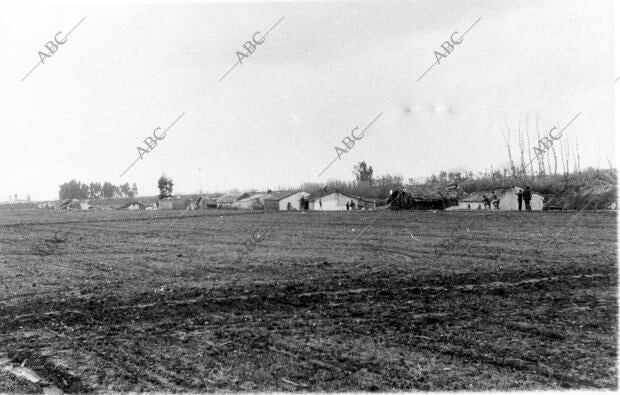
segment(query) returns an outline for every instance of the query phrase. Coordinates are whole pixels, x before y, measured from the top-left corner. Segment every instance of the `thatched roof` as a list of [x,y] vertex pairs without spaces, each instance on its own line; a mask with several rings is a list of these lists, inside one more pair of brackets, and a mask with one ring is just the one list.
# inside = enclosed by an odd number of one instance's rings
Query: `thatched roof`
[[402,188],[397,188],[388,199],[388,203],[391,209],[443,209],[458,204],[457,200],[465,194],[462,189],[456,185],[448,187],[424,186],[410,186]]
[[450,199],[458,199],[464,195],[464,192],[457,186],[445,187],[423,186],[409,186],[402,189],[397,189],[395,193],[401,192],[407,195],[411,198],[417,201],[426,201]]

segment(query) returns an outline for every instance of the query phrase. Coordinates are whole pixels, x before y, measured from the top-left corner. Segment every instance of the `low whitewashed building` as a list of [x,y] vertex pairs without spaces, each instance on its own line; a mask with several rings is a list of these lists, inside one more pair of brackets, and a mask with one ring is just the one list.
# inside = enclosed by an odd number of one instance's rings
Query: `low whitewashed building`
[[264,198],[264,206],[265,210],[272,211],[297,210],[304,210],[308,209],[308,201],[309,193],[301,191],[288,191],[284,192],[278,192],[272,193],[267,197]]
[[233,202],[231,205],[232,208],[251,210],[263,209],[264,205],[264,199],[270,196],[268,193],[255,193],[247,197]]
[[229,193],[222,196],[217,199],[217,208],[231,208],[233,207],[233,203],[239,200],[244,199],[250,196],[250,194],[248,193]]
[[[499,200],[499,210],[508,211],[518,211],[518,201],[517,192],[525,190],[517,186],[509,188],[502,188],[487,192],[479,192],[473,193],[464,198],[459,200],[458,206],[450,207],[449,210],[480,210],[485,209],[483,200],[485,195],[489,198],[490,201],[494,201],[492,197],[494,193]],[[544,197],[538,193],[532,192],[532,198],[530,202],[531,210],[534,211],[539,211],[543,210],[544,202]],[[522,210],[525,210],[525,200],[522,203]],[[495,210],[495,208],[491,203],[491,209]]]
[[[374,199],[360,197],[334,190],[323,191],[313,194],[309,197],[309,209],[312,210],[335,211],[347,210],[347,203],[349,203],[349,210],[374,210],[376,207],[376,203]],[[350,204],[354,202],[354,206]]]

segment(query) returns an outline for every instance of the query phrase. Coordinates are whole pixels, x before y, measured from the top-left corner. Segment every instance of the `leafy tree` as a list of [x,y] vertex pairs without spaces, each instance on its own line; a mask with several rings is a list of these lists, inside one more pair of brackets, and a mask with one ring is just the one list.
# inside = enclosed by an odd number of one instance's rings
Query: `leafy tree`
[[164,175],[163,175],[159,178],[158,183],[158,188],[160,192],[159,197],[161,199],[165,198],[172,197],[173,186],[173,182],[172,179],[168,178]]
[[366,181],[370,183],[372,183],[373,172],[373,168],[372,167],[368,167],[365,161],[362,161],[355,165],[353,174],[355,175],[357,181]]
[[448,183],[447,174],[447,172],[442,170],[443,171],[440,171],[438,179],[439,183],[444,184]]
[[102,187],[102,192],[103,198],[112,198],[114,195],[114,190],[115,186],[109,182],[105,181]]
[[103,190],[102,187],[101,183],[97,182],[91,182],[89,185],[89,197],[92,199],[96,199],[102,197]]
[[120,190],[121,194],[125,197],[133,197],[131,194],[131,189],[128,182],[124,184],[120,185]]
[[80,186],[80,198],[78,199],[88,199],[89,197],[89,189],[87,184],[85,183],[80,183],[79,188]]
[[83,184],[75,180],[72,180],[59,186],[59,199],[88,199],[89,195],[89,189],[87,184]]

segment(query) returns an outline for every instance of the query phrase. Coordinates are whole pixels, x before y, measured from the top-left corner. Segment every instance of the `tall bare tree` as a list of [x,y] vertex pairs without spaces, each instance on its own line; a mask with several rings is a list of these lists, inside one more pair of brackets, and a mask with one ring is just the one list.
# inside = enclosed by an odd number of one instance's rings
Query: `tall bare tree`
[[560,156],[560,161],[562,168],[562,174],[565,176],[567,172],[565,159],[565,155],[564,144],[561,140],[559,144]]
[[531,148],[529,134],[529,121],[530,123],[529,117],[529,113],[526,113],[526,124],[525,131],[527,143],[528,163],[528,168],[529,166],[531,176],[534,177],[534,171],[531,154]]
[[575,132],[575,136],[576,154],[576,170],[578,174],[581,174],[580,159],[579,147],[577,134]]
[[557,168],[558,170],[557,161],[557,156],[555,148],[555,145],[551,145],[551,150],[553,155],[554,163],[554,169],[553,174],[556,175],[557,175]]
[[524,147],[524,143],[523,134],[522,134],[520,121],[518,121],[518,142],[520,153],[520,173],[521,175],[525,175],[526,171],[525,170]]
[[564,141],[566,144],[566,174],[567,176],[569,172],[570,174],[570,144],[568,138],[564,139]]
[[510,130],[505,118],[504,117],[505,128],[506,126],[507,135],[504,135],[504,139],[506,146],[508,152],[510,169],[513,177],[516,175],[516,171],[514,161],[512,157],[511,151],[510,140]]
[[[544,154],[539,154],[541,155],[537,155],[538,170],[540,175],[544,175],[546,171],[545,170],[545,158]],[[540,137],[539,124],[539,114],[537,111],[535,114],[535,122],[536,134],[537,142],[540,141],[541,135]]]

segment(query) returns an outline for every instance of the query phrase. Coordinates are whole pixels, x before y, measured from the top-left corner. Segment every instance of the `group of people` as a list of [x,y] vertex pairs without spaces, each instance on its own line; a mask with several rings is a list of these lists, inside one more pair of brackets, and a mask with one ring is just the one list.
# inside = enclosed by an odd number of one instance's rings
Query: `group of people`
[[527,185],[525,190],[521,190],[517,193],[518,207],[519,211],[523,210],[522,209],[522,202],[525,202],[525,208],[527,211],[531,211],[531,207],[530,203],[532,196],[529,186],[528,187]]
[[[517,193],[518,210],[522,211],[523,202],[525,202],[525,208],[527,211],[531,211],[531,204],[530,204],[532,196],[529,186],[526,186],[525,190],[520,189]],[[495,209],[499,210],[499,205],[500,201],[494,192],[493,195],[490,197],[483,195],[483,202],[484,208],[490,210],[492,205]]]
[[491,209],[491,204],[495,209],[499,210],[499,204],[500,200],[499,199],[494,192],[490,199],[487,195],[483,195],[483,201],[484,209]]

